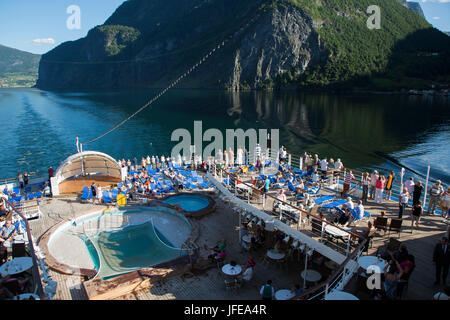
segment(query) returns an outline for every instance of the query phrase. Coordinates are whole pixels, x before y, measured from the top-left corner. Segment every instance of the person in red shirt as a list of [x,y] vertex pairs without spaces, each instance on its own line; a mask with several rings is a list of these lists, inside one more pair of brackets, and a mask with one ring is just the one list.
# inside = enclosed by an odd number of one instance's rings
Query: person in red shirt
[[53,178],[54,170],[52,167],[51,165],[48,170],[49,181],[52,176]]

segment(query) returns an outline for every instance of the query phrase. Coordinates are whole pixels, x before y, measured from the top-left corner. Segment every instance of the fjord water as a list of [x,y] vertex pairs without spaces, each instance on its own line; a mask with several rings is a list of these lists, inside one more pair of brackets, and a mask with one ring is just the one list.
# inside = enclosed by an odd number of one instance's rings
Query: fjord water
[[[300,154],[306,151],[329,157],[340,158],[347,167],[358,169],[379,169],[385,173],[389,170],[399,172],[401,165],[407,169],[407,177],[414,175],[424,178],[429,164],[431,168],[431,177],[450,184],[450,102],[444,97],[364,94],[352,95],[337,95],[321,93],[275,92],[245,92],[237,93],[207,90],[172,90],[147,109],[114,132],[95,142],[84,146],[84,150],[94,150],[104,152],[116,158],[139,158],[148,154],[168,155],[176,142],[171,142],[171,133],[178,128],[185,128],[193,132],[194,121],[203,120],[203,132],[210,128],[218,128],[225,134],[225,129],[271,128],[280,129],[280,144],[285,145],[290,153]],[[82,93],[68,92],[59,93],[30,89],[0,89],[1,144],[0,161],[0,178],[15,177],[18,171],[34,172],[38,175],[45,175],[49,164],[56,169],[62,160],[76,152],[75,137],[79,136],[81,143],[101,134],[128,116],[155,94],[154,90]]]

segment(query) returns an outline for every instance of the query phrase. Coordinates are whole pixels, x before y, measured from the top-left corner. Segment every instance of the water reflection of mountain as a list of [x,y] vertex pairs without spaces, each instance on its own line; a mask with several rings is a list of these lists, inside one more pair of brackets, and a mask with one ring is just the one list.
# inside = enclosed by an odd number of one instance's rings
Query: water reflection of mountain
[[[227,128],[280,128],[280,143],[286,146],[290,152],[299,154],[305,150],[329,157],[341,158],[347,166],[357,168],[385,167],[398,170],[398,163],[424,174],[428,163],[432,165],[432,175],[448,181],[450,164],[447,145],[450,135],[450,110],[448,101],[437,98],[431,98],[390,95],[354,95],[350,96],[288,92],[244,92],[238,93],[210,90],[172,90],[153,105],[109,135],[85,147],[89,149],[105,152],[115,157],[139,157],[145,154],[168,154],[176,142],[170,142],[172,132],[179,128],[186,128],[192,132],[194,120],[203,120],[203,132],[210,128],[218,128],[224,133]],[[56,165],[74,150],[75,136],[79,136],[81,141],[85,141],[103,133],[135,111],[154,94],[155,90],[83,93],[58,93],[29,89],[1,90],[0,105],[0,117],[12,120],[6,123],[4,140],[5,148],[9,153],[0,158],[3,164],[0,169],[9,176],[15,175],[16,169],[46,172],[48,164]],[[25,143],[17,139],[17,123],[34,123],[33,128],[38,131],[45,127],[45,139],[40,135],[39,144]],[[24,150],[32,151],[33,155],[24,155]],[[41,150],[45,151],[44,155],[38,154]]]
[[424,142],[430,133],[436,131],[443,125],[450,123],[449,101],[438,97],[425,97],[389,95],[356,95],[348,96],[324,94],[297,94],[290,92],[279,93],[273,92],[251,92],[249,93],[230,93],[230,102],[231,106],[228,110],[229,115],[241,115],[235,125],[249,124],[257,122],[266,127],[280,128],[281,143],[287,146],[294,152],[299,153],[306,150],[330,157],[340,157],[346,160],[348,164],[353,166],[380,165],[388,160],[382,154],[392,154]]

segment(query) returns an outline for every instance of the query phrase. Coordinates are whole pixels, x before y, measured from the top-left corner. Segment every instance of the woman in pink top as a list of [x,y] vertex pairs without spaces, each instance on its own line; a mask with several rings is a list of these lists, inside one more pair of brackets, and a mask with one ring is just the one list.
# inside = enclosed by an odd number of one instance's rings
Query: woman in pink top
[[382,199],[385,183],[385,177],[380,175],[378,179],[379,180],[376,180],[375,200],[375,204],[376,203],[382,204]]

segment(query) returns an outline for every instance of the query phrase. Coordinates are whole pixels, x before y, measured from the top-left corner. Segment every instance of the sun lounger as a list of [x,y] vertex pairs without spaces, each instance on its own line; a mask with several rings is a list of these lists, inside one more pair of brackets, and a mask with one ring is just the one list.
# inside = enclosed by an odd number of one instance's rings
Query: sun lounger
[[325,202],[330,201],[334,199],[334,196],[330,195],[325,195],[327,196],[323,196],[316,199],[314,201],[316,205],[319,205]]
[[102,192],[103,196],[103,201],[106,203],[112,203],[112,199],[111,198],[108,190],[105,190]]

